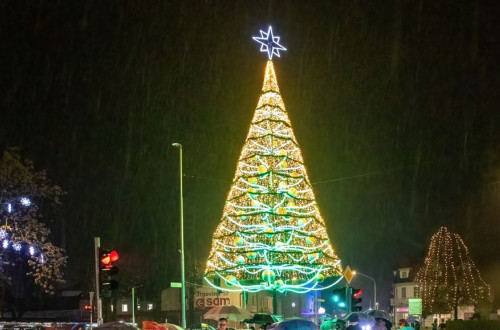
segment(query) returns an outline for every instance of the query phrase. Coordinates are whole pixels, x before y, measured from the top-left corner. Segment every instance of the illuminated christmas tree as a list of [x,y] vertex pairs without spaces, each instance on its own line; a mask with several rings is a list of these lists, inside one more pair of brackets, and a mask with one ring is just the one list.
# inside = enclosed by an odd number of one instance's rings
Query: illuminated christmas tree
[[458,234],[449,232],[446,227],[441,227],[437,233],[432,236],[428,252],[423,267],[418,271],[416,279],[419,289],[419,296],[422,298],[423,310],[425,314],[443,314],[450,313],[453,309],[456,319],[458,306],[475,305],[481,301],[489,299],[490,295],[490,288],[483,280],[471,257],[467,248],[463,241]]
[[317,290],[332,286],[318,285],[327,277],[339,276],[342,272],[340,261],[333,249],[326,230],[324,221],[320,214],[306,170],[303,159],[281,96],[272,60],[272,55],[279,55],[279,37],[273,37],[271,27],[267,33],[261,32],[263,41],[261,50],[268,51],[270,59],[267,63],[262,91],[237,166],[236,171],[223,212],[221,221],[214,234],[212,246],[205,270],[205,278],[208,283],[223,290],[229,290],[254,292],[264,290],[304,292],[311,290]]

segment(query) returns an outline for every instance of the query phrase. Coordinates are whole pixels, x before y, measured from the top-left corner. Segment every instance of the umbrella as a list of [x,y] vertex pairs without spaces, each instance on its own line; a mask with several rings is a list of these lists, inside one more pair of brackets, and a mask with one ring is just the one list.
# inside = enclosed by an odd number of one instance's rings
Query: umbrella
[[253,317],[250,319],[246,319],[242,322],[248,323],[261,324],[271,324],[280,321],[273,316],[265,313],[255,313]]
[[408,323],[412,323],[419,320],[420,319],[416,316],[411,316],[413,315],[409,316],[406,319],[406,320]]
[[274,328],[274,330],[317,330],[318,326],[314,323],[310,321],[303,319],[292,319],[294,320],[290,320],[279,322]]
[[344,317],[344,320],[350,322],[370,322],[374,321],[372,317],[361,312],[352,312]]
[[139,329],[135,327],[122,322],[109,322],[98,326],[96,329],[103,330],[136,330]]
[[374,309],[376,310],[370,310],[364,313],[376,319],[379,319],[390,320],[390,316],[389,315],[386,311],[378,309]]
[[183,328],[177,325],[169,323],[160,323],[159,326],[161,326],[165,328],[167,330],[184,330]]
[[221,318],[225,318],[229,321],[240,322],[251,317],[253,315],[245,309],[232,305],[226,305],[224,306],[218,306],[214,307],[204,314],[204,319],[218,320]]
[[381,320],[385,321],[386,325],[386,327],[391,328],[392,328],[392,323],[390,320],[390,316],[386,311],[378,309],[374,309],[376,310],[370,310],[366,312],[366,314],[374,318],[376,319],[374,320]]

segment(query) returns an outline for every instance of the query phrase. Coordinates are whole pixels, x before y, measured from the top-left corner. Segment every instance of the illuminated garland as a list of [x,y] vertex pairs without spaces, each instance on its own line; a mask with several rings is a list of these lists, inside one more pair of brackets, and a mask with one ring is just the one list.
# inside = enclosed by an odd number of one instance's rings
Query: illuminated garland
[[[222,290],[255,292],[263,290],[271,290],[301,292],[324,289],[334,284],[324,287],[318,286],[326,277],[339,276],[342,272],[340,262],[333,249],[327,234],[324,221],[320,214],[304,164],[300,149],[297,142],[280,93],[272,61],[268,61],[261,95],[244,145],[239,160],[231,188],[223,212],[221,221],[214,234],[212,246],[205,272],[205,280],[215,287]],[[219,278],[221,285],[216,285],[213,280]]]
[[446,227],[441,227],[437,233],[432,236],[430,246],[422,268],[418,272],[416,276],[416,281],[419,288],[419,296],[422,298],[423,310],[429,313],[437,313],[450,312],[457,306],[473,305],[477,304],[479,300],[489,298],[490,294],[490,287],[485,283],[470,256],[467,248],[463,241],[458,234],[449,232]]

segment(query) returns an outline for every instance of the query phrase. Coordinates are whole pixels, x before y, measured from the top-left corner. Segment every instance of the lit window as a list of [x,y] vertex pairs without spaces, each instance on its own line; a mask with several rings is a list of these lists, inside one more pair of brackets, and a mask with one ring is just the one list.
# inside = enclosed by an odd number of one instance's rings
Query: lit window
[[115,311],[114,310],[114,305],[112,304],[111,303],[110,308],[111,312]]
[[128,312],[128,304],[122,304],[122,312]]
[[148,303],[147,306],[147,310],[152,310],[153,308],[153,304],[152,303]]

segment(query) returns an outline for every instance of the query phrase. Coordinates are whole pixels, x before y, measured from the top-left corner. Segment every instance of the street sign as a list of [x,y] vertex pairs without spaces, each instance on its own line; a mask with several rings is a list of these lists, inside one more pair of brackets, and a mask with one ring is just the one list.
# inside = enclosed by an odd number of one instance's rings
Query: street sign
[[348,266],[347,266],[344,273],[344,277],[346,280],[349,285],[352,279],[353,279],[354,275],[350,267]]
[[422,315],[422,299],[420,298],[411,298],[410,297],[409,302],[408,314],[413,315]]
[[171,282],[170,284],[171,288],[182,288],[182,283],[176,282]]

